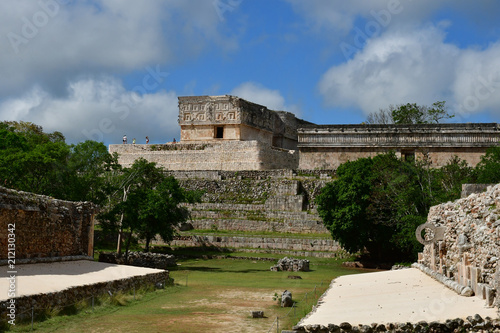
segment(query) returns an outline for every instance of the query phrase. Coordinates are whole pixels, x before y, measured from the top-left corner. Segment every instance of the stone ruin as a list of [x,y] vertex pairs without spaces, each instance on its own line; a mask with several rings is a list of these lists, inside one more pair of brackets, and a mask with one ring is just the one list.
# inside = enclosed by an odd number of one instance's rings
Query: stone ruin
[[500,184],[494,186],[490,186],[486,192],[476,194],[472,194],[465,198],[432,207],[429,213],[427,223],[444,229],[442,238],[425,245],[423,253],[419,253],[419,263],[426,267],[432,274],[442,276],[442,280],[450,280],[455,290],[471,289],[474,294],[485,301],[487,305],[500,307],[500,274],[498,268],[500,264]]
[[250,102],[236,96],[224,95],[220,96],[187,96],[179,97],[179,122],[182,141],[163,144],[114,144],[109,147],[110,153],[118,152],[121,166],[129,166],[138,158],[144,158],[169,170],[241,170],[306,169],[311,170],[336,169],[340,164],[363,157],[370,157],[385,152],[394,151],[397,156],[402,158],[429,159],[434,167],[445,166],[453,156],[457,156],[472,166],[476,165],[489,147],[498,143],[500,139],[500,124],[493,123],[401,124],[362,124],[340,125],[317,125],[298,118],[290,112],[270,110],[265,106]]
[[7,264],[8,256],[8,241],[7,232],[10,228],[15,236],[15,259],[17,264],[24,263],[46,262],[82,259],[92,259],[93,253],[94,225],[94,215],[97,210],[96,206],[89,202],[73,202],[55,199],[51,197],[0,187],[0,264]]
[[126,262],[125,255],[117,256],[118,255],[114,252],[111,253],[100,253],[99,258],[99,262],[111,263],[115,264],[136,266],[143,267],[161,269],[166,269],[169,267],[177,266],[176,265],[175,257],[173,255],[152,253],[140,252],[128,252],[128,262]]
[[277,264],[271,267],[270,270],[275,272],[280,271],[285,271],[296,272],[301,271],[305,272],[309,271],[309,260],[305,259],[298,259],[285,257],[281,259],[280,259]]

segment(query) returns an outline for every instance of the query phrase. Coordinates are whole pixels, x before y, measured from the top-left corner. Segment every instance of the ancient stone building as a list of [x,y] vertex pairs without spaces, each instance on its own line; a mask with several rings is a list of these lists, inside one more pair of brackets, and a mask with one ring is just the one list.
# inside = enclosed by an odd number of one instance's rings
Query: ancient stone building
[[364,157],[370,157],[393,150],[397,156],[404,158],[429,159],[434,167],[440,167],[444,165],[455,156],[466,161],[472,166],[476,165],[489,147],[500,144],[500,125],[495,123],[469,123],[465,124],[432,124],[398,125],[316,125],[298,129],[299,169],[313,169],[336,168],[342,163]]
[[321,169],[335,169],[342,163],[391,151],[404,158],[429,159],[434,167],[444,166],[454,155],[468,162],[471,166],[475,166],[487,148],[500,143],[500,125],[495,123],[485,124],[434,124],[400,125],[316,125],[297,118],[292,113],[281,111],[273,111],[264,106],[256,104],[234,96],[195,96],[179,97],[179,124],[181,128],[181,142],[158,145],[110,145],[110,152],[119,152],[119,162],[125,166],[129,166],[140,156],[169,170],[219,170],[230,171],[251,170],[296,169],[314,170]]
[[264,106],[249,102],[238,97],[225,95],[223,96],[197,96],[179,97],[179,124],[181,128],[181,142],[191,143],[196,142],[241,141],[257,141],[275,147],[293,150],[297,149],[297,128],[305,125],[312,124],[297,118],[292,113],[281,111],[273,111]]
[[158,145],[110,145],[110,153],[119,152],[119,163],[125,166],[129,166],[140,156],[169,170],[225,170],[230,171],[247,170],[294,169],[298,167],[299,157],[297,151],[297,128],[303,126],[312,124],[297,118],[292,113],[281,111],[273,111],[264,106],[256,104],[234,96],[226,95],[222,96],[201,96],[179,97],[179,122],[181,129],[181,142]]

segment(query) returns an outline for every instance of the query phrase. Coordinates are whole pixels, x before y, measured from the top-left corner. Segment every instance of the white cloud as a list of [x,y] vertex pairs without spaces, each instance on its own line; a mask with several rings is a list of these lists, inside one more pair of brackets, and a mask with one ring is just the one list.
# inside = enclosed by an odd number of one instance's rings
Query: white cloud
[[500,9],[500,2],[493,0],[478,1],[474,2],[467,0],[421,0],[417,1],[409,0],[372,0],[368,2],[363,0],[310,0],[306,1],[300,0],[286,0],[291,4],[296,13],[303,16],[316,31],[325,30],[334,30],[339,34],[344,35],[352,31],[357,19],[361,18],[367,22],[369,31],[370,23],[380,23],[380,28],[399,30],[404,27],[413,27],[429,20],[439,9],[448,7],[465,17],[479,24],[495,24],[497,20],[496,14]]
[[456,67],[456,77],[453,86],[455,108],[460,115],[465,117],[469,114],[484,110],[489,110],[500,116],[500,43],[497,43],[484,50],[467,50],[463,51]]
[[[224,26],[212,1],[198,0],[152,0],[144,1],[122,0],[94,0],[84,1],[50,0],[29,1],[1,0],[0,5],[0,67],[2,71],[0,78],[0,120],[23,120],[42,125],[46,131],[61,131],[72,143],[88,139],[103,140],[107,143],[119,142],[124,133],[140,142],[148,134],[152,143],[169,141],[178,136],[177,118],[178,114],[176,93],[159,90],[168,64],[179,63],[196,57],[207,48],[215,47],[222,52],[238,48],[233,31],[224,31]],[[132,82],[139,71],[147,73],[131,92],[117,77],[135,73],[128,83]],[[160,71],[160,81],[152,79],[144,80],[154,70]]]
[[140,70],[149,65],[172,63],[195,57],[205,48],[214,44],[221,50],[231,50],[238,47],[231,31],[220,32],[221,22],[211,1],[197,0],[188,1],[180,0],[163,1],[159,0],[138,1],[110,0],[93,0],[84,2],[61,0],[20,1],[14,0],[2,0],[0,4],[0,65],[2,72],[0,79],[0,98],[14,94],[18,94],[32,88],[35,83],[53,93],[60,94],[65,90],[67,82],[82,74],[126,74],[132,71]]
[[429,105],[438,100],[448,99],[451,94],[450,88],[454,78],[454,71],[459,51],[457,47],[443,43],[444,34],[436,28],[429,28],[409,34],[399,33],[387,33],[378,38],[369,40],[365,48],[346,63],[330,68],[323,76],[319,85],[319,89],[326,103],[331,106],[358,107],[367,114],[392,104],[412,102]]
[[403,25],[413,25],[426,17],[445,2],[450,0],[443,1],[423,0],[416,1],[408,0],[373,0],[368,2],[361,0],[352,0],[348,1],[340,0],[310,0],[306,1],[298,0],[287,0],[298,14],[304,16],[310,23],[314,30],[333,30],[342,35],[351,32],[355,25],[356,20],[360,18],[380,24],[381,28],[393,27],[398,26],[399,29]]
[[240,97],[249,101],[255,103],[265,106],[271,110],[292,112],[298,116],[300,116],[300,109],[295,105],[288,105],[285,103],[285,99],[278,90],[269,89],[265,87],[258,83],[252,82],[244,82],[235,88],[231,91],[231,95],[234,95]]
[[22,97],[8,100],[0,104],[0,118],[4,120],[27,121],[33,122],[42,126],[46,132],[60,131],[65,135],[68,142],[74,143],[90,139],[110,143],[119,143],[124,133],[131,139],[135,136],[140,144],[146,135],[150,137],[152,143],[162,143],[178,136],[177,115],[178,117],[177,96],[174,92],[162,91],[150,94],[139,95],[133,92],[126,91],[119,80],[108,77],[97,79],[85,79],[69,83],[68,96],[61,98],[53,97],[38,87],[33,89]]
[[483,50],[477,49],[463,49],[445,42],[444,26],[436,27],[431,26],[412,32],[386,32],[379,37],[370,39],[364,48],[357,53],[353,58],[345,63],[331,67],[322,77],[318,86],[326,105],[333,107],[352,107],[359,108],[366,114],[400,103],[416,103],[428,106],[437,101],[446,101],[450,111],[458,115],[457,120],[463,121],[471,114],[487,110],[500,116],[500,43],[496,43]]

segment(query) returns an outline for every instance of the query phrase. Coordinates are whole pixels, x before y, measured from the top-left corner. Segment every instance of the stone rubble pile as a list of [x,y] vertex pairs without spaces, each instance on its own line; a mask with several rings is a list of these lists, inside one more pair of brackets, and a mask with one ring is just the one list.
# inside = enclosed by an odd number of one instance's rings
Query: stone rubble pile
[[285,257],[281,259],[280,259],[276,265],[271,267],[270,270],[275,272],[280,271],[286,271],[295,272],[302,271],[306,272],[309,271],[309,260],[305,259],[297,259]]
[[444,323],[435,321],[431,322],[421,321],[417,323],[391,323],[381,324],[373,323],[369,325],[355,325],[345,322],[338,325],[330,324],[327,327],[322,325],[307,325],[303,326],[299,325],[295,326],[292,331],[282,331],[282,333],[290,332],[301,333],[330,333],[358,332],[362,333],[383,332],[429,332],[437,333],[460,332],[500,332],[500,321],[489,317],[483,318],[477,314],[474,316],[470,316],[465,319],[458,318],[444,321]]
[[444,239],[425,246],[423,252],[418,258],[420,263],[454,281],[462,286],[471,288],[476,296],[486,300],[489,305],[500,306],[499,292],[500,277],[497,271],[500,260],[500,184],[488,187],[485,193],[472,194],[465,198],[435,206],[430,209],[427,222],[445,228]]
[[123,253],[119,258],[116,253],[112,252],[113,253],[100,253],[99,257],[99,261],[102,262],[118,264],[135,266],[151,268],[164,269],[171,267],[176,266],[175,258],[173,255],[152,253],[140,252],[129,252],[128,257],[128,263],[126,263],[125,256]]

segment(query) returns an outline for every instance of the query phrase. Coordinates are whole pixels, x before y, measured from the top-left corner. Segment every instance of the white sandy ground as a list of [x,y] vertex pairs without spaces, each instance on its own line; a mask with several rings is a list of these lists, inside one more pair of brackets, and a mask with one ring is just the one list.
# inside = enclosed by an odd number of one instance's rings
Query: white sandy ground
[[86,260],[73,261],[16,265],[14,269],[18,272],[14,274],[8,274],[9,269],[8,266],[0,266],[0,301],[8,300],[9,280],[9,275],[16,275],[16,297],[35,294],[55,292],[77,286],[88,285],[101,282],[106,282],[115,280],[161,272],[163,270],[97,262]]
[[342,276],[332,281],[330,287],[324,295],[321,303],[315,311],[301,321],[300,325],[319,324],[324,325],[348,322],[355,325],[360,324],[383,323],[430,321],[439,321],[443,322],[447,319],[464,318],[470,315],[480,314],[483,318],[487,316],[498,318],[497,310],[486,307],[485,301],[475,296],[471,297],[462,297],[419,270],[414,268],[400,270]]

